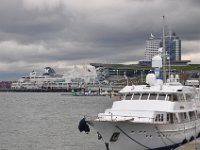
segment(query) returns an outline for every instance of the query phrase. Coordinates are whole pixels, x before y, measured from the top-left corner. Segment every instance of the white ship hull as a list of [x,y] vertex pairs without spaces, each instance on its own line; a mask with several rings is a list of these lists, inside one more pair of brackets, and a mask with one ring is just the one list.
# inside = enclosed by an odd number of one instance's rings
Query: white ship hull
[[[175,148],[185,143],[196,139],[200,134],[200,120],[195,120],[197,121],[192,121],[187,123],[175,124],[155,124],[141,123],[121,122],[99,121],[88,121],[89,124],[96,129],[96,130],[102,138],[101,138],[106,144],[107,150],[139,150],[164,149],[168,149]],[[114,136],[112,140],[112,137],[115,132],[115,138]]]

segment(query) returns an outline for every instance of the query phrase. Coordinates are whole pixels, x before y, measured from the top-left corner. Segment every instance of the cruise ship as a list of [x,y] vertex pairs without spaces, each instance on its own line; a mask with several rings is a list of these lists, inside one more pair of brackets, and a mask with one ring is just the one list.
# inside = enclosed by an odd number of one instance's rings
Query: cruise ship
[[49,67],[45,67],[44,69],[44,73],[41,74],[33,70],[34,71],[30,72],[29,76],[24,76],[20,78],[17,82],[12,83],[11,88],[12,89],[49,89],[68,88],[68,84],[66,82],[65,84],[65,79],[62,74],[57,74],[53,68]]
[[18,81],[11,84],[11,89],[14,90],[50,90],[48,91],[57,90],[68,91],[75,90],[79,89],[82,84],[91,82],[95,80],[96,75],[93,68],[92,70],[91,67],[89,71],[88,72],[88,68],[84,66],[85,67],[79,67],[75,66],[75,67],[70,69],[64,74],[60,74],[56,73],[54,69],[50,67],[45,67],[43,73],[39,73],[35,71],[34,70],[29,73],[29,76],[25,76],[21,77]]

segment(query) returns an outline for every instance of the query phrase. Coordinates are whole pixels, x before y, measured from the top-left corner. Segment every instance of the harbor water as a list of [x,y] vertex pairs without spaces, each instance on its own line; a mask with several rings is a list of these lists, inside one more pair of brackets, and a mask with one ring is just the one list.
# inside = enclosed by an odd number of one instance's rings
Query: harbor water
[[108,97],[100,96],[99,97],[93,96],[77,96],[63,95],[60,93],[21,93],[1,92],[0,95],[0,150],[106,150],[103,142],[97,140],[97,135],[95,131],[91,129],[90,135],[83,133],[79,133],[78,126],[79,120],[83,118],[83,115],[96,116],[99,112],[103,112],[107,108],[111,106],[113,100]]

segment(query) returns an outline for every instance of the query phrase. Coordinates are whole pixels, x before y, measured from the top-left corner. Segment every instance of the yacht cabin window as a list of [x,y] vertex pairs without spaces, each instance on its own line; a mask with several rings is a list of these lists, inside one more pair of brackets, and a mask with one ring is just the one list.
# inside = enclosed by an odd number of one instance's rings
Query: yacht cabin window
[[186,94],[185,96],[187,101],[190,101],[192,99],[191,96],[192,95]]
[[164,120],[164,114],[157,114],[155,120],[157,122],[163,122]]
[[134,93],[132,99],[133,100],[139,100],[140,96],[140,93]]
[[143,93],[141,96],[141,100],[147,100],[149,97],[149,93],[147,94],[148,93]]
[[182,112],[178,114],[180,115],[179,116],[180,122],[187,122],[188,120],[186,112]]
[[126,100],[131,100],[132,98],[132,94],[128,93],[127,95],[126,93]]
[[124,95],[124,99],[129,100],[160,100],[175,101],[185,101],[186,98],[189,101],[191,98],[191,96],[187,94],[185,95],[181,93],[182,94],[171,94],[157,93],[159,94],[155,93],[132,93],[134,94],[129,93]]
[[172,94],[171,96],[171,100],[174,101],[178,101],[178,96],[176,94]]
[[149,97],[149,100],[156,100],[157,96],[157,94],[155,93],[151,93]]
[[166,94],[159,94],[158,100],[165,100],[166,96]]
[[177,117],[175,113],[168,113],[167,116],[167,122],[172,123],[170,124],[177,123],[178,121]]
[[181,93],[182,94],[178,94],[178,100],[181,101],[185,101],[185,98],[183,94]]
[[183,94],[177,94],[179,95],[175,94],[167,94],[167,96],[166,100],[169,101],[176,101],[180,100],[184,101],[185,99]]
[[194,111],[190,111],[189,114],[190,120],[192,121],[196,119],[196,115]]
[[166,96],[166,100],[169,101],[178,101],[178,98],[176,94],[167,94]]
[[170,114],[168,112],[167,117],[167,122],[170,122]]

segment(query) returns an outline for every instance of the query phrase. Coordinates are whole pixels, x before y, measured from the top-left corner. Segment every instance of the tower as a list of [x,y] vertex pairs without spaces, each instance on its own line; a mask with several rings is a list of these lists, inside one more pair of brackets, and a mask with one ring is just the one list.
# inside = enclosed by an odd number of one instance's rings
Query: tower
[[173,32],[169,32],[165,37],[165,41],[166,51],[170,59],[170,61],[181,61],[181,41],[179,37],[175,35],[177,34],[175,32],[171,33]]
[[145,52],[144,61],[151,61],[154,56],[158,54],[158,50],[161,46],[161,42],[162,42],[161,38],[156,38],[152,33],[148,40],[146,40],[146,48]]
[[[175,33],[170,32],[165,35],[165,50],[170,59],[170,61],[181,61],[181,41],[179,37],[175,35],[177,34]],[[161,47],[163,47],[163,39],[161,38],[157,38],[153,35],[151,33],[151,36],[146,40],[146,44],[145,55],[143,61],[151,61],[153,57],[159,53],[158,50]]]

